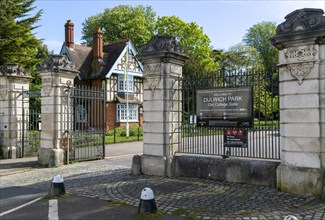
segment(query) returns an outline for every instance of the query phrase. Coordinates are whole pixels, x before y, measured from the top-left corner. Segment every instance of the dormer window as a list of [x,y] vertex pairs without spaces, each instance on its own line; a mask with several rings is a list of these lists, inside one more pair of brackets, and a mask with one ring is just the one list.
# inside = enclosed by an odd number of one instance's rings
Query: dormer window
[[128,76],[128,80],[124,79],[124,75],[119,75],[118,78],[118,91],[121,92],[133,92],[134,90],[134,81],[133,83],[134,77],[132,76]]

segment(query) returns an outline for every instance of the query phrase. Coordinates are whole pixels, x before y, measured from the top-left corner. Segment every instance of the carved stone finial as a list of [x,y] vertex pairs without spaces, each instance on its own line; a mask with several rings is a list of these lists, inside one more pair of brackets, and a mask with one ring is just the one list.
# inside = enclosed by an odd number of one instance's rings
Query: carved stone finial
[[38,69],[40,71],[51,71],[58,72],[61,70],[66,71],[79,72],[75,67],[75,65],[64,55],[51,55],[44,61],[43,61]]
[[276,35],[289,34],[314,30],[318,30],[321,28],[325,29],[325,18],[323,15],[324,13],[322,9],[303,8],[305,9],[302,9],[296,10],[289,14],[285,17],[286,21],[278,25],[276,32],[278,34]]
[[19,76],[30,77],[30,76],[29,72],[24,69],[21,64],[17,63],[9,63],[0,67],[0,76]]
[[142,47],[139,53],[140,56],[143,55],[154,53],[165,52],[170,52],[179,53],[183,54],[183,48],[184,47],[180,46],[175,37],[166,35],[156,35],[146,44]]
[[283,49],[283,48],[287,47],[287,43],[293,41],[310,39],[316,42],[321,41],[321,39],[325,34],[325,17],[323,16],[324,12],[322,9],[306,8],[302,9],[296,10],[289,14],[285,17],[286,21],[277,26],[276,35],[270,39],[272,44],[279,49]]

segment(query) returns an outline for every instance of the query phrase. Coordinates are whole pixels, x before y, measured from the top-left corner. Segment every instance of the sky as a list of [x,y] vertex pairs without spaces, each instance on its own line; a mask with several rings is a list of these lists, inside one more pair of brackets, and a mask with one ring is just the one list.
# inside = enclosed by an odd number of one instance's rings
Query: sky
[[285,21],[284,17],[295,10],[305,8],[317,8],[325,10],[325,0],[292,0],[288,1],[284,0],[236,0],[222,0],[189,1],[185,0],[176,1],[170,0],[154,0],[144,1],[128,0],[130,1],[110,0],[36,0],[34,4],[36,11],[43,9],[43,15],[36,25],[41,26],[34,30],[35,34],[38,39],[42,39],[44,44],[47,44],[49,51],[53,50],[55,54],[59,53],[64,40],[64,25],[67,20],[71,20],[75,24],[74,29],[75,43],[80,44],[82,35],[82,23],[89,17],[103,12],[107,8],[112,8],[118,5],[125,4],[134,6],[141,5],[145,6],[150,5],[158,16],[170,16],[174,15],[186,22],[196,22],[210,38],[212,48],[227,50],[229,47],[241,42],[248,29],[259,22],[266,21],[275,22],[277,25]]

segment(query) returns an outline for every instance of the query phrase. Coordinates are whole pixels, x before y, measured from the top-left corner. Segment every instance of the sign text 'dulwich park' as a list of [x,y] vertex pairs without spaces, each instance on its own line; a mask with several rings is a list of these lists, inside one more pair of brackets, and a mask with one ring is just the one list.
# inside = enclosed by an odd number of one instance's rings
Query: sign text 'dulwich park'
[[253,92],[251,87],[239,87],[235,88],[227,88],[208,90],[197,90],[196,100],[197,102],[197,126],[204,127],[251,127],[253,123]]

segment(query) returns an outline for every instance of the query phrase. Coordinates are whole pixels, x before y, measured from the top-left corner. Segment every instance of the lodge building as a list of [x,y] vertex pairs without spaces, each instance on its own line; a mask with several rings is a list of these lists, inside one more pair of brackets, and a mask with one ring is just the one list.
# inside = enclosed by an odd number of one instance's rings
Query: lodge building
[[[116,126],[125,126],[127,121],[127,104],[129,111],[129,125],[140,126],[143,122],[142,112],[143,90],[143,85],[142,81],[143,75],[143,67],[136,57],[137,53],[131,41],[127,39],[112,43],[107,45],[103,45],[103,32],[99,27],[93,35],[93,47],[80,45],[74,43],[74,25],[72,21],[68,20],[65,25],[65,40],[60,51],[60,55],[66,55],[69,60],[74,63],[80,74],[75,79],[75,85],[82,85],[92,87],[99,87],[106,88],[106,130],[112,129]],[[81,122],[87,123],[87,115],[90,114],[84,106],[74,106],[76,109],[76,114],[80,114],[76,118]]]

